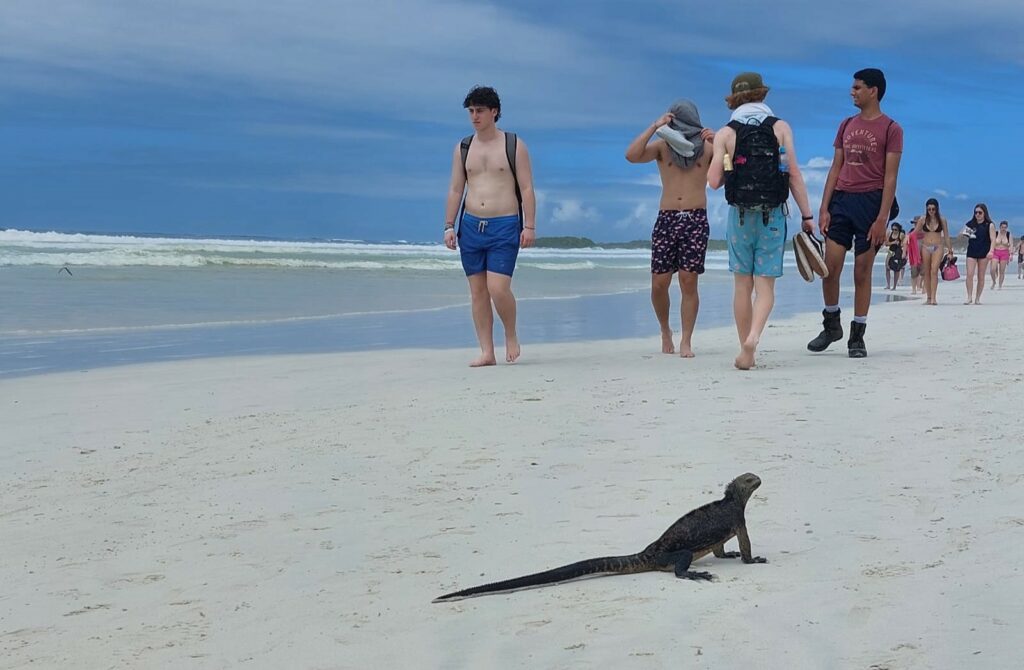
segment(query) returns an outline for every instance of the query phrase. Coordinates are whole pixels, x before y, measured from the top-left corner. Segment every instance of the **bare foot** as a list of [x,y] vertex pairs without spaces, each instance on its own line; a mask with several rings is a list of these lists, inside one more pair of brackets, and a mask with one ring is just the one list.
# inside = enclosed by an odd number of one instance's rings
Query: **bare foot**
[[972,300],[968,300],[963,303],[965,305],[969,305],[973,304],[973,302]]
[[734,359],[734,364],[737,369],[744,370],[748,370],[755,366],[755,361],[756,343],[744,342],[741,348],[740,354]]
[[675,350],[673,340],[673,335],[671,330],[662,330],[661,337],[662,335],[662,353],[667,354],[674,354]]
[[680,357],[685,358],[694,358],[695,356],[691,345],[689,341],[680,340]]
[[496,365],[496,360],[493,353],[489,355],[484,354],[471,362],[469,366],[474,368],[479,367],[492,366]]
[[511,364],[516,362],[520,356],[521,352],[520,345],[516,336],[506,336],[506,362]]

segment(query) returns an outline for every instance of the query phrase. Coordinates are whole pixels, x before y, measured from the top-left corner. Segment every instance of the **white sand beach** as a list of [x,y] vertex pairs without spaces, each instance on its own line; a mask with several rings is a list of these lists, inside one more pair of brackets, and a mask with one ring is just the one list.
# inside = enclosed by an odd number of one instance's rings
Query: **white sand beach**
[[[650,339],[525,347],[521,364],[471,371],[468,349],[193,360],[21,378],[0,383],[0,668],[890,668],[1011,668],[1020,662],[1016,634],[1024,617],[1024,455],[1020,404],[1024,373],[1013,347],[1024,323],[1024,285],[1010,279],[1004,291],[985,291],[986,305],[962,306],[962,284],[940,286],[938,308],[905,301],[872,307],[867,333],[868,359],[849,360],[842,342],[820,356],[804,350],[821,325],[816,314],[770,324],[755,371],[733,370],[736,334],[730,328],[697,331],[694,361],[658,354],[656,332]],[[719,497],[728,480],[750,470],[763,479],[745,514],[755,554],[768,558],[764,566],[705,557],[693,565],[718,576],[713,583],[679,580],[668,572],[615,576],[444,604],[430,603],[442,593],[593,557],[639,551],[688,510]]]

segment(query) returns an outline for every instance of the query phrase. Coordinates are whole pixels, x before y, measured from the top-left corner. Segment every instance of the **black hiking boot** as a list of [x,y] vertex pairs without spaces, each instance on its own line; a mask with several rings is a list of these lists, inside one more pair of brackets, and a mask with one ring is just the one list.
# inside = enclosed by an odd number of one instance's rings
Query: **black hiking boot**
[[866,328],[866,324],[851,322],[850,330],[851,330],[848,342],[848,354],[850,358],[863,358],[867,356],[867,349],[863,338]]
[[841,340],[844,334],[841,324],[841,311],[837,311],[833,312],[823,311],[823,330],[812,340],[807,345],[808,350],[815,352],[821,352],[828,348],[832,343]]

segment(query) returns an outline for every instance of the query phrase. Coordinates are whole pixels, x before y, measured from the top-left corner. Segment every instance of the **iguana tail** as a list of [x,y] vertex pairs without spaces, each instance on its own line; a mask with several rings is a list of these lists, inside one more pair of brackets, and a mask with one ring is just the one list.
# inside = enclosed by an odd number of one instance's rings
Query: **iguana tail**
[[434,599],[433,603],[445,602],[477,596],[508,592],[570,581],[587,577],[609,574],[628,574],[656,570],[653,560],[639,554],[625,556],[593,558],[529,575],[474,587],[440,596]]

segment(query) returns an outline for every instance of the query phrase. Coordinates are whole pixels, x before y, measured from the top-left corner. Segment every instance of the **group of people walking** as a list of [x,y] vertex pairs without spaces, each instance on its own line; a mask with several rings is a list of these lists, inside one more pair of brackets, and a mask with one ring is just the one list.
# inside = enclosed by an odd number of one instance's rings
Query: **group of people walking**
[[[774,282],[782,273],[791,195],[800,211],[802,231],[812,238],[816,229],[826,238],[821,255],[823,310],[822,331],[806,345],[811,352],[821,352],[845,336],[840,305],[840,282],[848,251],[853,251],[854,300],[847,347],[849,358],[867,357],[865,338],[876,255],[883,247],[907,257],[928,297],[926,304],[934,304],[940,264],[952,254],[951,232],[936,200],[930,200],[908,234],[891,222],[900,214],[895,192],[903,146],[903,128],[880,110],[887,83],[881,70],[870,68],[855,72],[849,95],[858,112],[840,122],[833,144],[834,152],[817,216],[812,212],[797,156],[793,129],[765,103],[769,88],[758,73],[744,72],[734,78],[725,100],[730,120],[717,131],[703,126],[696,105],[686,99],[677,102],[628,144],[624,157],[632,163],[657,162],[662,188],[659,211],[653,226],[651,260],[651,302],[661,330],[663,351],[693,358],[692,336],[699,308],[698,280],[704,271],[709,233],[706,190],[724,188],[729,210],[727,225],[729,268],[734,277],[733,308],[739,348],[734,364],[739,370],[754,367],[757,347],[774,305]],[[510,285],[519,249],[533,245],[536,232],[536,205],[528,149],[522,140],[495,127],[502,110],[497,93],[490,87],[475,87],[463,100],[475,132],[454,147],[443,240],[450,250],[459,249],[470,288],[472,313],[481,353],[471,366],[494,365],[493,314],[495,310],[505,327],[506,362],[515,362],[521,354],[516,329],[516,304]],[[1000,285],[1013,241],[1004,222],[996,230],[984,205],[979,205],[971,222],[959,234],[968,236],[968,301],[979,302],[989,259],[997,263]],[[673,274],[679,277],[682,331],[677,345],[669,323]]]
[[1024,278],[1024,239],[1015,239],[1006,220],[1002,221],[996,226],[985,203],[977,203],[972,217],[955,236],[951,233],[947,219],[941,214],[938,200],[933,198],[926,202],[925,213],[914,217],[912,229],[907,234],[899,223],[892,223],[887,236],[886,289],[895,290],[903,277],[906,265],[910,266],[911,294],[923,293],[926,297],[925,305],[935,305],[940,274],[947,279],[959,279],[959,272],[946,270],[957,263],[952,241],[957,238],[966,238],[966,304],[980,304],[985,285],[986,269],[991,274],[991,289],[1003,288],[1007,267],[1014,252],[1017,256],[1018,278]]

